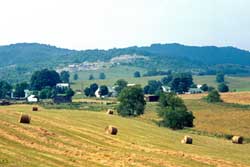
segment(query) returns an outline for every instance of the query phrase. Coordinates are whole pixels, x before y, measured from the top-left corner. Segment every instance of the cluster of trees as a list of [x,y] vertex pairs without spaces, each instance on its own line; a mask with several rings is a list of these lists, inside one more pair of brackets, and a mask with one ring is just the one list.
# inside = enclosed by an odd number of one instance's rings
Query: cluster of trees
[[69,83],[70,74],[66,71],[62,71],[60,74],[53,70],[43,69],[44,70],[37,71],[32,74],[30,81],[30,83],[24,82],[18,83],[13,86],[5,81],[1,81],[0,84],[0,98],[10,98],[12,89],[15,89],[14,93],[13,91],[13,96],[17,98],[20,98],[25,97],[25,92],[23,92],[27,89],[33,91],[33,93],[43,99],[51,98],[58,94],[64,94],[68,96],[73,96],[74,94],[73,90],[70,88],[64,88],[61,90],[58,89],[60,88],[56,88],[56,84],[59,83],[63,82],[65,83]]
[[61,94],[72,97],[74,95],[74,91],[69,87],[63,88],[56,87],[56,84],[63,82],[64,83],[69,83],[70,74],[66,71],[62,71],[60,74],[53,70],[43,69],[44,70],[36,71],[32,76],[30,82],[30,87],[34,92],[38,92],[36,93],[41,99],[45,99],[52,98],[57,95],[60,94]]
[[[178,97],[175,93],[160,93],[160,99],[159,106],[160,108],[158,114],[162,119],[160,122],[160,125],[174,129],[181,129],[185,127],[193,127],[193,121],[195,118],[192,112],[188,111],[188,110],[184,103],[182,99]],[[127,87],[126,85],[126,81],[122,80],[118,80],[116,83],[122,87],[119,88],[122,88],[119,94],[118,99],[120,103],[119,104],[117,108],[117,111],[119,115],[124,116],[137,116],[143,114],[144,114],[145,107],[146,103],[144,99],[144,90],[139,86],[135,86]],[[156,84],[158,83],[153,83]]]

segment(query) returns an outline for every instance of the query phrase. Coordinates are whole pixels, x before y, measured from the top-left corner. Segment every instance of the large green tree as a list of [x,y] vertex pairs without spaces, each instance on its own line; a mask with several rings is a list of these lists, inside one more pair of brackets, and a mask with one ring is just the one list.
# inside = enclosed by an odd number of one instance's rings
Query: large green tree
[[52,70],[44,69],[40,71],[37,71],[34,73],[33,74],[30,81],[31,88],[34,90],[40,90],[48,86],[50,87],[54,87],[56,84],[61,82],[59,74],[56,71]]
[[188,111],[188,110],[182,99],[172,93],[166,94],[162,93],[160,97],[159,103],[160,105],[160,109],[158,113],[162,120],[160,123],[161,125],[174,129],[181,129],[185,127],[193,127],[193,121],[195,117],[194,117],[192,112]]
[[117,109],[118,114],[122,116],[136,116],[140,115],[144,113],[145,105],[146,103],[144,99],[144,94],[142,88],[138,86],[133,86],[131,87],[127,87],[123,89],[119,95],[118,100],[120,102]]
[[179,74],[175,74],[172,80],[170,86],[171,84],[171,90],[177,93],[180,93],[181,94],[188,91],[191,86],[192,84],[193,86],[193,79],[191,74],[189,73],[177,73]]

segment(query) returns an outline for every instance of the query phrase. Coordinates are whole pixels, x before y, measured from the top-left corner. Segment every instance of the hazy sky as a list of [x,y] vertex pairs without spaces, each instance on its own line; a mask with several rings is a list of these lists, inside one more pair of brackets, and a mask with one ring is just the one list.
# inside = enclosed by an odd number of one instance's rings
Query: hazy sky
[[135,45],[149,45],[152,43],[173,43],[173,42],[191,45],[211,45],[224,46],[229,45],[250,50],[250,0],[0,0],[0,45],[22,42],[37,42],[75,49],[85,49],[123,47]]

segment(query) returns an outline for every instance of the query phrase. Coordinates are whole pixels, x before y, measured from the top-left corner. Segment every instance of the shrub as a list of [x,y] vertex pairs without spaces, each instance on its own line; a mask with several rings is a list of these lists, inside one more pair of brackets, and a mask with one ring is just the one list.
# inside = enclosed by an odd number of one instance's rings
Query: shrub
[[220,99],[220,95],[218,91],[214,89],[215,90],[210,91],[207,97],[205,98],[207,102],[211,103],[222,102],[221,97]]

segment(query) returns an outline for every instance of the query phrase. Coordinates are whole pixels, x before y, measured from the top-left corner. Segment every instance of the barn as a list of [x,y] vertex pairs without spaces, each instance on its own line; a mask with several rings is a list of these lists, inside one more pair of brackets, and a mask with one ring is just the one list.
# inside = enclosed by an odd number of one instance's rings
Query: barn
[[146,101],[149,102],[158,102],[159,100],[159,96],[155,95],[146,95],[145,98]]

